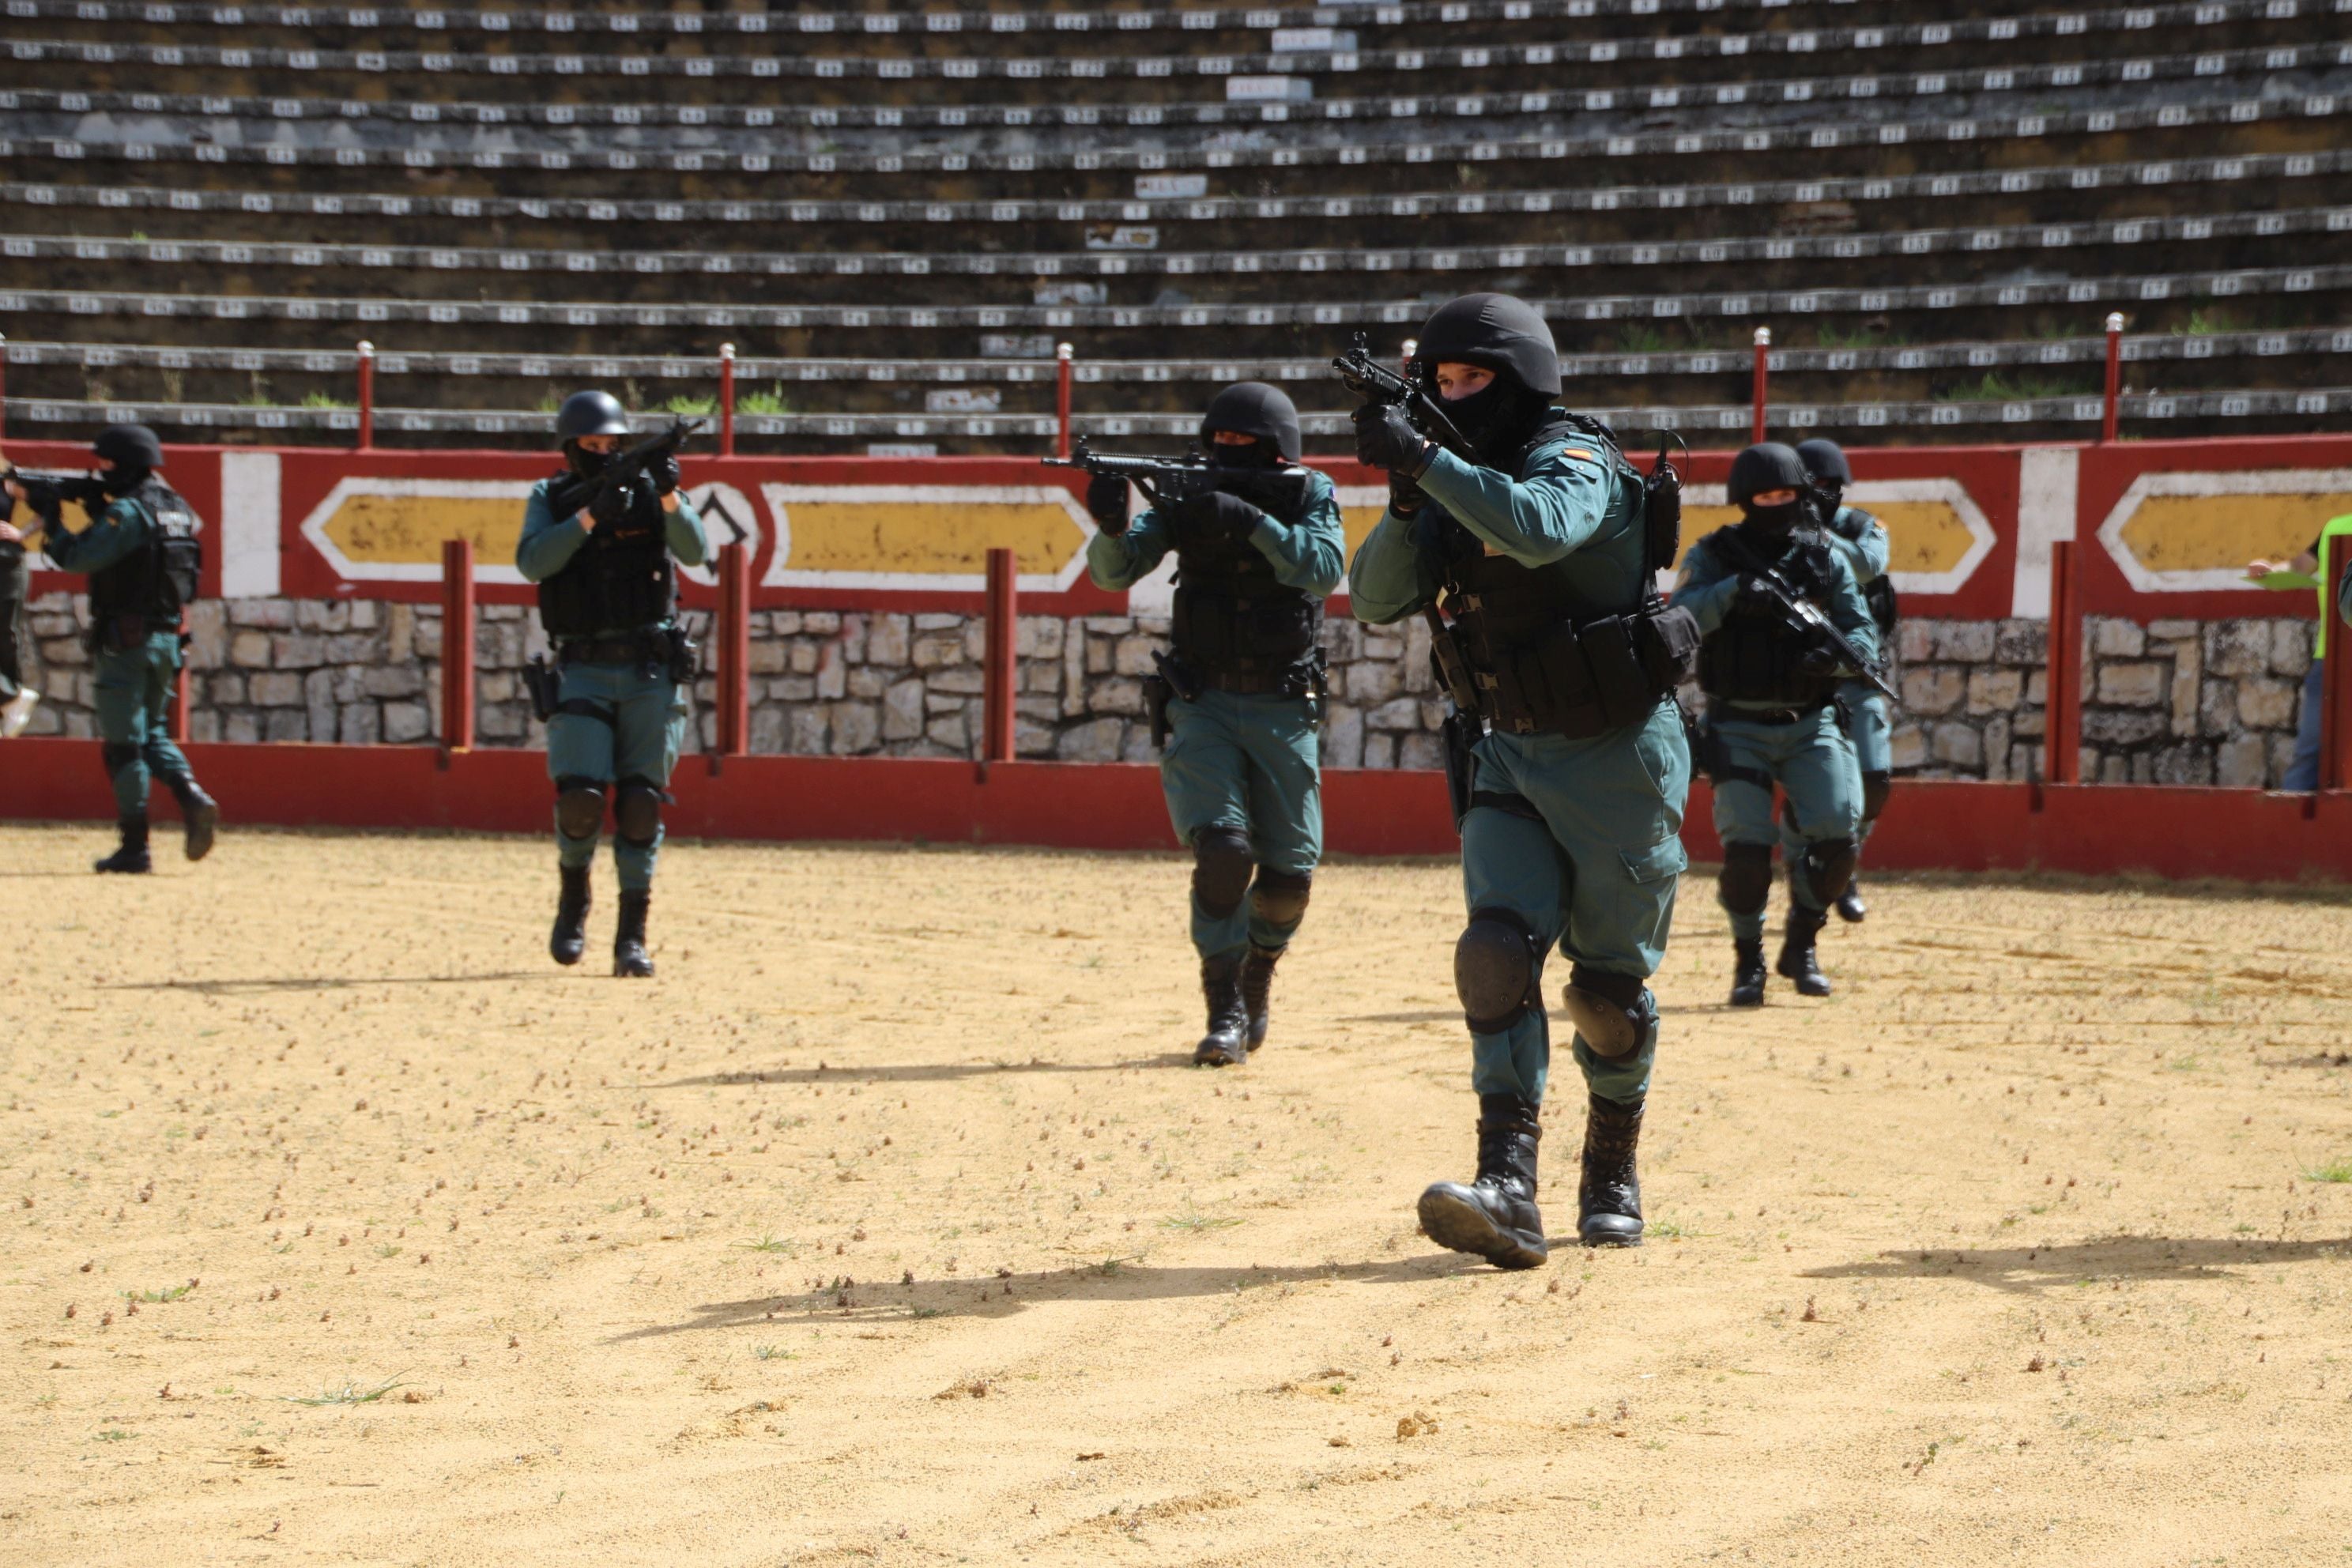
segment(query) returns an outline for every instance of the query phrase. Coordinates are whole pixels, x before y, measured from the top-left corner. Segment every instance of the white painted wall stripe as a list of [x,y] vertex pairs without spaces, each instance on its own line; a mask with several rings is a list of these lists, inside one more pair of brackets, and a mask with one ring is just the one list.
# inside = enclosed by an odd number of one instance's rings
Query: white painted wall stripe
[[2018,618],[2048,619],[2051,608],[2053,544],[2075,538],[2079,489],[2079,449],[2069,447],[2032,447],[2021,453],[2019,533],[2011,615]]
[[281,586],[280,457],[267,452],[226,452],[220,456],[221,517],[217,521],[223,598],[276,597]]

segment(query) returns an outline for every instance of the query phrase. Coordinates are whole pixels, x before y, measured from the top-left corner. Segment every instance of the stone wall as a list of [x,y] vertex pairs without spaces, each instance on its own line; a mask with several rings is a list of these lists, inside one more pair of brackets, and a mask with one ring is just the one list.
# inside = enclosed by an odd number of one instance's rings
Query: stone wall
[[[2104,781],[2275,785],[2292,753],[2299,682],[2309,663],[2312,623],[2297,619],[2138,623],[2095,618],[2086,627],[2083,777]],[[203,602],[191,616],[192,732],[196,740],[421,742],[439,734],[440,610],[434,605],[264,599]],[[756,752],[965,756],[976,753],[982,726],[983,622],[957,614],[766,611],[751,616],[751,747]],[[1905,698],[1893,739],[1896,772],[1909,776],[2021,779],[2040,772],[2045,682],[2043,622],[1910,621],[1898,629],[1899,684]],[[1140,684],[1168,628],[1159,616],[1022,617],[1017,640],[1016,748],[1020,755],[1085,761],[1151,759]],[[1381,629],[1333,618],[1325,628],[1333,696],[1323,739],[1328,766],[1437,767],[1440,716],[1423,623]],[[478,626],[477,741],[485,745],[542,744],[519,678],[525,660],[546,643],[527,606],[484,605]],[[35,718],[34,733],[92,734],[91,673],[81,644],[84,602],[53,593],[30,606],[37,679],[48,698]],[[697,746],[714,739],[713,680],[706,675],[696,690]]]

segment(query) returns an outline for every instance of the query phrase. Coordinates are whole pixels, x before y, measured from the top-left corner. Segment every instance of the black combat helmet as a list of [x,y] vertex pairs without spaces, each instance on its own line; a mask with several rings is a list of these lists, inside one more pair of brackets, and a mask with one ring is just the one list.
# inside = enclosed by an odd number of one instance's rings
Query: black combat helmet
[[1841,487],[1852,483],[1853,478],[1850,465],[1841,447],[1831,439],[1817,437],[1801,442],[1795,449],[1808,476],[1816,482],[1825,481]]
[[144,473],[163,465],[163,455],[157,435],[147,426],[137,424],[110,426],[98,434],[92,443],[93,453],[106,464],[124,472]]
[[1431,368],[1441,363],[1463,363],[1491,370],[1516,381],[1521,388],[1550,398],[1562,390],[1556,343],[1540,313],[1524,301],[1499,293],[1475,293],[1458,298],[1439,308],[1423,325],[1416,352],[1416,363]]
[[1207,405],[1199,432],[1202,446],[1211,458],[1222,460],[1224,451],[1213,441],[1213,432],[1225,431],[1255,437],[1270,467],[1273,457],[1294,463],[1299,459],[1302,448],[1299,419],[1293,401],[1278,388],[1262,382],[1241,382],[1222,390]]
[[560,442],[567,444],[583,437],[629,434],[629,426],[625,410],[618,401],[602,390],[588,390],[576,393],[565,400],[556,415],[556,433]]
[[1803,490],[1809,483],[1804,463],[1796,450],[1782,443],[1769,442],[1751,446],[1735,456],[1727,484],[1727,499],[1731,505],[1743,506],[1757,495],[1780,489]]

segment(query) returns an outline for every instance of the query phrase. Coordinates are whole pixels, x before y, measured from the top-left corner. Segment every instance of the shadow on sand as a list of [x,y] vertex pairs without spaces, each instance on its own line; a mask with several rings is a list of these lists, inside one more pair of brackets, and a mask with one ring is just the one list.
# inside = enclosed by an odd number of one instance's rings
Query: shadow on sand
[[1874,1259],[1806,1270],[1803,1277],[1824,1279],[1874,1279],[1950,1277],[1970,1279],[1999,1289],[2024,1292],[2103,1281],[2138,1280],[2217,1280],[2233,1277],[2228,1271],[2241,1267],[2352,1257],[2352,1238],[2289,1241],[2257,1237],[2204,1238],[2119,1236],[2052,1247],[1907,1250],[1882,1253]]
[[1060,1062],[1034,1058],[1026,1062],[991,1061],[954,1064],[920,1064],[903,1066],[839,1066],[821,1063],[815,1068],[751,1069],[704,1075],[635,1086],[646,1089],[749,1086],[767,1084],[860,1084],[891,1082],[935,1082],[1024,1073],[1071,1073],[1158,1069],[1192,1066],[1189,1054],[1170,1053],[1158,1056],[1102,1062]]

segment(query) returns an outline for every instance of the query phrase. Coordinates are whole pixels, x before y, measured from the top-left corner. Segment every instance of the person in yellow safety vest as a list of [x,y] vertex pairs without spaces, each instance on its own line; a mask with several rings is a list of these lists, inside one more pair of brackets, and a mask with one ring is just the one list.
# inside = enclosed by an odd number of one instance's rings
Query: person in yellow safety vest
[[[2328,627],[2327,583],[2318,574],[2328,538],[2347,535],[2347,544],[2339,547],[2339,559],[2352,549],[2352,513],[2328,520],[2309,549],[2289,561],[2254,560],[2245,571],[2248,580],[2273,590],[2313,588],[2319,599],[2311,660],[2302,689],[2294,755],[2280,787],[2290,792],[2310,792],[2317,790],[2324,686],[2324,666]],[[2338,610],[2352,621],[2352,593],[2339,599]]]

